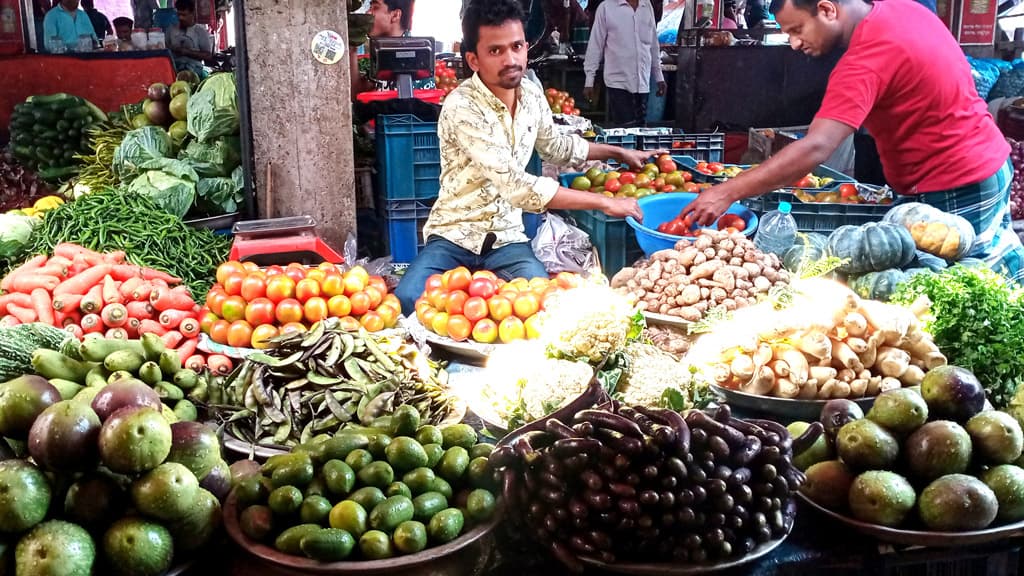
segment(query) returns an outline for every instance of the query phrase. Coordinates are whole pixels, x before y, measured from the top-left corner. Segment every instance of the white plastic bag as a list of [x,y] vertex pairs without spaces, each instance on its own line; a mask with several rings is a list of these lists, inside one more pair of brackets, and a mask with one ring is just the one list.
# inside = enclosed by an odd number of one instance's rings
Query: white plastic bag
[[548,273],[569,272],[587,274],[597,266],[589,236],[581,230],[570,224],[562,217],[554,213],[548,212],[531,243],[532,251],[544,265]]

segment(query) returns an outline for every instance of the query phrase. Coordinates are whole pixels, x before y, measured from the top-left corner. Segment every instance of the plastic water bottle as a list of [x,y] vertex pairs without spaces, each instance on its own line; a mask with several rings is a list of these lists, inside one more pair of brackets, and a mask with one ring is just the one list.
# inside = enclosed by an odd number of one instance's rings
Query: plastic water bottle
[[780,202],[778,209],[769,212],[761,219],[755,236],[754,243],[759,250],[766,253],[773,253],[781,257],[787,249],[794,245],[796,239],[797,227],[795,220],[791,214],[791,204],[787,202]]

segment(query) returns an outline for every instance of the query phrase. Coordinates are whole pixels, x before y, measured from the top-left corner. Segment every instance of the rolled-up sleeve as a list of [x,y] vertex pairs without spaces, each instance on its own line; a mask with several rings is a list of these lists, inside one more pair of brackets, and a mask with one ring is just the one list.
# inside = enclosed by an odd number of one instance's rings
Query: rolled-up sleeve
[[531,212],[542,212],[558,190],[558,182],[553,179],[535,176],[518,167],[511,144],[502,132],[502,127],[488,122],[476,104],[467,104],[456,109],[443,109],[439,122],[448,126],[438,128],[440,133],[456,135],[458,144],[482,177],[490,180],[499,194],[515,207]]
[[550,114],[542,114],[535,147],[542,159],[560,166],[577,165],[587,160],[589,149],[589,143],[579,136],[568,134],[561,134],[557,130]]

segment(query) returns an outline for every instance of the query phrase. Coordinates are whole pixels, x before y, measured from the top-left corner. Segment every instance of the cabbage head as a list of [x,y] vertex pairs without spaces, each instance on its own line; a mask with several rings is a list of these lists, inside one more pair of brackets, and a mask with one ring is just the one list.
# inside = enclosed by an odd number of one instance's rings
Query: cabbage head
[[128,192],[147,196],[164,211],[182,218],[194,204],[196,196],[196,178],[190,179],[182,178],[157,170],[151,170],[133,180],[128,188]]
[[39,220],[35,217],[10,214],[0,214],[0,260],[14,260],[30,247],[32,232]]
[[203,82],[198,92],[189,98],[187,108],[187,118],[188,132],[200,142],[209,142],[219,137],[235,134],[239,131],[239,115],[235,79],[233,73],[220,73],[212,75]]

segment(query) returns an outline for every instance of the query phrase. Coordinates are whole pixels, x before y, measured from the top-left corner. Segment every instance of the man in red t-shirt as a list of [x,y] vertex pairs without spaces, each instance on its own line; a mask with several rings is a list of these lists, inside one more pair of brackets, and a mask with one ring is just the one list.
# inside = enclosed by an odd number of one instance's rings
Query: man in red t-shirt
[[[1009,147],[975,88],[968,63],[957,42],[937,16],[913,0],[772,0],[771,9],[794,49],[816,57],[846,46],[846,51],[831,74],[825,98],[805,137],[788,146],[760,166],[703,193],[686,209],[700,225],[710,225],[734,202],[793,184],[827,159],[841,143],[863,125],[876,140],[886,177],[897,193],[897,202],[920,201],[965,217],[972,223],[978,236],[969,256],[983,259],[1003,274],[1019,281],[1024,279],[1024,248],[1012,230],[1009,213],[1009,195],[1012,172]],[[906,33],[908,22],[913,22],[913,34]]]

